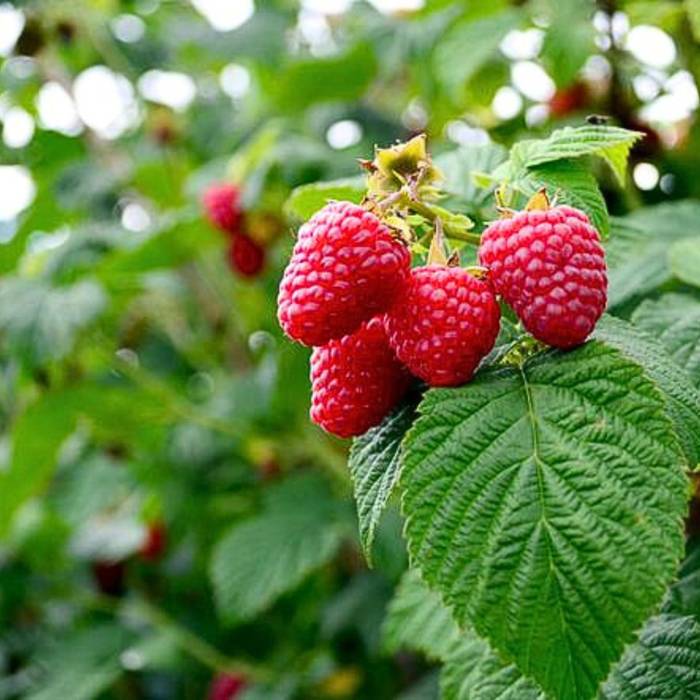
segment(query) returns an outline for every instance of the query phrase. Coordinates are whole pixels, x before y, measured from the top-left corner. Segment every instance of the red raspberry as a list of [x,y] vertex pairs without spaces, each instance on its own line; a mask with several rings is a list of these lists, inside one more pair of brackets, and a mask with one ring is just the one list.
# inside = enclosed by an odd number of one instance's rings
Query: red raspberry
[[341,437],[350,437],[362,434],[380,422],[402,398],[410,382],[410,374],[397,360],[387,341],[382,319],[377,317],[365,323],[353,334],[331,341],[326,345],[314,348],[311,359],[312,403],[310,414],[312,421],[331,433]]
[[239,674],[220,673],[211,682],[208,693],[208,700],[234,700],[246,686],[246,678]]
[[585,342],[606,307],[607,291],[607,278],[604,254],[599,235],[583,212],[568,206],[558,206],[545,211],[522,212],[511,218],[492,223],[483,234],[479,255],[481,263],[489,268],[495,288],[513,308],[527,330],[536,338],[556,348],[570,348]]
[[280,324],[288,336],[307,345],[322,345],[333,339],[342,337],[357,330],[361,323],[386,310],[393,301],[407,278],[410,266],[410,252],[376,216],[363,208],[349,202],[330,202],[300,229],[297,241],[282,280],[278,300],[278,316]]
[[239,274],[245,277],[256,277],[261,271],[264,266],[265,260],[265,250],[260,245],[247,235],[242,233],[234,233],[228,249],[228,258],[230,267]]
[[240,190],[233,184],[226,182],[210,185],[203,196],[203,202],[207,217],[214,226],[225,232],[232,233],[237,231],[242,219],[242,211],[240,201]]
[[480,362],[492,349],[499,331],[500,311],[493,289],[488,281],[476,278],[462,268],[430,265],[413,269],[410,280],[404,292],[386,315],[385,322],[390,344],[399,359],[411,372],[432,386],[458,386],[470,380]]
[[154,521],[148,525],[145,538],[141,546],[140,553],[141,557],[145,560],[151,562],[157,561],[161,557],[164,552],[166,547],[167,537],[166,528],[164,523],[160,521]]

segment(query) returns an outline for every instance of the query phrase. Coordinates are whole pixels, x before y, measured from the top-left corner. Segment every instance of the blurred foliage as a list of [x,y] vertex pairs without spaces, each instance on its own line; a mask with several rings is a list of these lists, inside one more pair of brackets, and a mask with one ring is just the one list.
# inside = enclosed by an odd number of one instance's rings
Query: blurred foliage
[[[407,576],[398,504],[386,497],[359,541],[346,446],[308,423],[307,351],[283,340],[274,315],[277,284],[297,225],[331,198],[360,200],[364,187],[356,159],[371,157],[373,147],[425,131],[445,179],[446,205],[471,217],[480,229],[494,214],[493,184],[506,178],[515,205],[544,184],[589,213],[608,240],[612,309],[651,331],[700,384],[699,202],[700,132],[692,109],[664,122],[643,116],[653,99],[672,96],[671,77],[685,70],[691,84],[700,79],[698,2],[535,0],[424,1],[415,9],[384,13],[362,0],[333,13],[334,1],[257,0],[252,17],[232,30],[219,32],[186,0],[20,0],[0,5],[0,11],[21,10],[24,26],[0,65],[1,163],[27,167],[36,189],[30,205],[0,223],[0,697],[49,700],[103,698],[203,698],[215,674],[241,674],[248,681],[244,698],[437,698],[439,686],[432,662],[445,657],[452,629],[439,629],[440,601],[417,599],[422,583]],[[205,221],[199,201],[207,185],[223,178],[241,184],[249,234],[266,248],[265,272],[252,280],[237,276],[227,262],[224,239]],[[678,54],[663,68],[642,62],[623,43],[627,25],[656,25],[671,35]],[[154,69],[190,76],[192,101],[181,105],[174,83],[150,98],[143,78]],[[676,614],[698,615],[690,569],[675,589]],[[625,130],[599,144],[586,116],[609,115],[611,125],[645,134],[639,142]],[[13,143],[9,108],[22,108],[36,130],[26,144]],[[662,179],[641,190],[625,169],[628,154],[632,167],[651,164]],[[477,638],[455,651],[492,668],[498,662]],[[77,84],[95,66],[104,66],[91,110]],[[48,100],[47,87],[66,98],[75,123],[56,129],[62,100]],[[505,49],[523,31],[535,37],[534,49]],[[451,655],[444,689],[457,686],[464,682]],[[542,66],[548,73],[514,81],[523,64]],[[657,85],[653,98],[639,97],[640,77]],[[567,126],[589,129],[592,138],[569,140]],[[515,92],[515,112],[496,107]],[[362,547],[373,548],[371,570],[363,562]],[[396,627],[403,609],[413,627]],[[114,83],[125,102],[111,105]]]

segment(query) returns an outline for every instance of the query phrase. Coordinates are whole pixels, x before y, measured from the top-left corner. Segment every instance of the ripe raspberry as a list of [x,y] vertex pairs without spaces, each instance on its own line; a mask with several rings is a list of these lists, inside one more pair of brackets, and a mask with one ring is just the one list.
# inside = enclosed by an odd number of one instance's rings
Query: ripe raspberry
[[482,264],[489,267],[495,288],[513,308],[527,330],[536,338],[556,348],[570,348],[585,342],[606,307],[607,281],[605,258],[598,233],[583,212],[568,206],[558,206],[545,211],[522,212],[510,219],[503,219],[490,225],[482,236],[479,258]]
[[237,231],[242,219],[242,211],[240,203],[240,190],[234,185],[226,182],[210,185],[203,197],[203,202],[207,217],[212,224],[221,230],[230,233]]
[[229,264],[234,271],[245,277],[256,277],[261,271],[265,262],[265,250],[260,245],[247,235],[242,233],[234,233],[228,249],[228,256]]
[[331,433],[341,437],[349,437],[362,434],[379,423],[402,398],[410,382],[410,376],[406,369],[398,362],[388,343],[381,316],[364,323],[354,334],[330,341],[327,345],[314,348],[311,359],[312,403],[310,414],[312,421]]
[[500,310],[490,283],[485,280],[478,279],[462,268],[430,265],[413,269],[410,280],[405,290],[386,315],[385,324],[390,344],[399,359],[411,372],[432,386],[458,386],[471,379],[480,362],[492,349],[499,331]]
[[297,242],[282,280],[278,300],[278,316],[280,324],[288,337],[308,345],[323,345],[332,339],[342,337],[357,330],[361,323],[386,310],[393,301],[408,276],[410,261],[409,251],[374,214],[350,202],[331,202],[300,229]]
[[235,700],[246,686],[246,678],[239,674],[220,673],[211,682],[207,696],[209,700]]
[[165,551],[167,539],[166,526],[162,521],[154,521],[148,525],[145,537],[140,550],[140,555],[145,561],[154,562],[158,560]]

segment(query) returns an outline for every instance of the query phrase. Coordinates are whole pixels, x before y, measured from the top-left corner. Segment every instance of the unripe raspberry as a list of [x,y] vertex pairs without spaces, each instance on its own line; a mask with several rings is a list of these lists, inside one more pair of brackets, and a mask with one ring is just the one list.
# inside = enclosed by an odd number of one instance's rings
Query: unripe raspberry
[[311,358],[312,402],[310,419],[325,430],[340,437],[350,437],[363,434],[370,428],[380,423],[405,394],[410,382],[410,375],[396,358],[388,343],[382,319],[378,317],[365,323],[353,334],[334,340],[323,346],[314,348]]
[[239,674],[224,673],[220,673],[211,682],[207,696],[208,700],[235,700],[244,689],[247,683],[245,677]]
[[500,310],[490,283],[472,275],[463,268],[431,265],[412,269],[410,280],[404,291],[386,315],[385,322],[390,344],[399,359],[416,375],[432,386],[458,386],[471,379],[480,362],[492,349],[499,331]]
[[361,323],[386,310],[400,291],[408,275],[410,264],[409,250],[374,214],[350,202],[331,202],[300,229],[297,241],[282,280],[278,300],[278,316],[280,324],[289,337],[307,345],[322,345],[333,339],[342,337],[357,330]]
[[254,277],[258,275],[264,267],[265,259],[265,249],[247,235],[242,233],[234,233],[228,249],[228,257],[229,263],[233,271],[245,277]]
[[223,182],[209,186],[203,197],[203,203],[207,217],[214,226],[225,232],[232,233],[238,231],[242,218],[242,211],[240,201],[240,191],[236,186],[230,183]]
[[537,339],[554,347],[567,349],[583,343],[593,330],[607,303],[607,279],[605,259],[599,235],[584,213],[572,207],[562,205],[550,209],[520,212],[512,218],[499,220],[490,225],[483,234],[479,255],[481,263],[489,268],[496,290],[514,310],[527,330]]

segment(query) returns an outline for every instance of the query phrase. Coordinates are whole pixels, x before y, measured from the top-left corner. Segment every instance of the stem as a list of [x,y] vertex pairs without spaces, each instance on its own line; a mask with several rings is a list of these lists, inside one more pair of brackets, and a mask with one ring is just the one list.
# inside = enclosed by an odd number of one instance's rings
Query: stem
[[136,609],[143,613],[143,617],[154,626],[164,630],[170,633],[180,648],[202,664],[218,672],[236,673],[258,681],[269,680],[272,674],[267,668],[239,659],[230,658],[201,638],[175,621],[163,610],[144,600],[139,600]]
[[[435,205],[428,204],[424,202],[415,200],[411,200],[408,205],[411,210],[434,223],[437,218],[441,219],[445,236],[457,240],[461,240],[476,246],[480,244],[481,238],[479,234],[467,231],[461,226],[456,225],[448,218],[451,213]],[[444,216],[445,212],[448,215]]]
[[238,673],[256,681],[269,680],[273,675],[271,670],[258,664],[227,656],[190,630],[182,626],[160,608],[144,599],[123,603],[103,595],[93,594],[79,597],[78,602],[93,610],[102,612],[115,616],[125,613],[135,615],[152,626],[163,631],[167,631],[180,649],[205,666],[216,672]]

